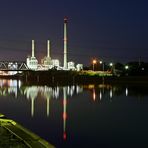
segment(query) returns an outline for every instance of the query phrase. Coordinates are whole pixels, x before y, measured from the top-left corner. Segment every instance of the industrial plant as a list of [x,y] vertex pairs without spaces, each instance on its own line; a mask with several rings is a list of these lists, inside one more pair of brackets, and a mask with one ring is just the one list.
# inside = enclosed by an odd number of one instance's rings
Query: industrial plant
[[32,53],[31,57],[27,57],[26,63],[29,69],[32,70],[38,71],[39,70],[48,70],[52,69],[61,70],[74,70],[79,71],[83,69],[83,65],[81,64],[76,64],[72,61],[68,61],[68,54],[67,50],[68,52],[67,43],[67,18],[64,18],[64,41],[63,58],[64,60],[63,65],[60,65],[60,61],[57,59],[52,59],[51,56],[51,51],[50,40],[47,41],[47,56],[42,59],[40,65],[36,57],[35,56],[35,42],[36,41],[32,40]]

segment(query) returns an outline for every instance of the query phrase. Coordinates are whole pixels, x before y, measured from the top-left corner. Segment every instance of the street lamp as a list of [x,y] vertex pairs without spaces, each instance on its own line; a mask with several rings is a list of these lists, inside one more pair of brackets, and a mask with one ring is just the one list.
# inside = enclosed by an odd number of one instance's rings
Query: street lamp
[[113,65],[113,63],[108,64],[110,65],[111,68]]
[[127,66],[126,64],[125,69],[128,70],[129,68],[128,64]]
[[93,70],[94,72],[94,67],[97,62],[98,61],[94,59],[92,63],[93,63]]
[[110,70],[113,74],[114,72],[114,66],[112,62],[110,64],[109,62]]
[[102,61],[100,61],[100,64],[102,64],[102,69],[104,72],[104,62]]

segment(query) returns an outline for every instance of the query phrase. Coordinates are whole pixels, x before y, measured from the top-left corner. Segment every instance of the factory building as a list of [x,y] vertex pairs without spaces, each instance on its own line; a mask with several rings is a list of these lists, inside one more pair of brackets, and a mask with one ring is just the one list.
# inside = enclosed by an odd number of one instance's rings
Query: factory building
[[50,55],[51,51],[50,40],[48,40],[47,43],[47,56],[42,59],[41,62],[41,63],[45,69],[52,69],[53,67],[53,63],[51,57],[51,53]]
[[33,39],[32,42],[32,56],[27,58],[27,61],[26,62],[29,69],[33,70],[37,70],[38,66],[38,61],[35,56],[34,52],[35,48],[35,44]]
[[69,61],[71,62],[68,62],[68,69],[71,70],[75,70],[76,68],[75,67],[75,63],[73,61]]
[[57,59],[52,59],[51,56],[51,44],[49,39],[47,42],[47,56],[46,56],[41,60],[41,64],[38,64],[38,61],[35,56],[35,43],[33,39],[32,42],[32,56],[27,58],[27,65],[29,69],[34,70],[47,70],[51,69],[64,70],[75,70],[79,71],[83,69],[83,65],[81,64],[77,64],[75,68],[75,63],[73,61],[69,61],[68,63],[68,54],[67,50],[68,52],[67,43],[67,18],[64,18],[64,44],[63,59],[64,59],[63,62],[63,66],[60,66],[60,61]]

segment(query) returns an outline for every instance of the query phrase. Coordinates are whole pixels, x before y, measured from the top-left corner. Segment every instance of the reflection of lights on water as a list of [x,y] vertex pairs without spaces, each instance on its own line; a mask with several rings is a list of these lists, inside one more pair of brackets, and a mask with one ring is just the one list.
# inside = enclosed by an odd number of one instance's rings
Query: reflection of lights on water
[[12,87],[17,87],[17,83],[18,84],[16,80],[9,80],[9,86],[11,87],[14,86]]
[[22,84],[20,80],[18,82],[18,87],[20,88]]
[[31,117],[35,116],[34,115],[34,103],[35,99],[33,97],[31,100]]
[[68,86],[67,89],[67,94],[71,96],[73,96],[73,95],[75,91],[75,86]]
[[[57,98],[55,99],[59,98],[60,92],[60,87],[56,87],[54,88],[50,87],[48,88],[47,86],[43,87],[32,86],[30,87],[26,87],[23,94],[27,96],[26,97],[29,99],[32,95],[33,96],[36,98],[37,97],[39,93],[41,93],[43,97],[47,99],[48,95],[49,96],[53,98]],[[77,88],[79,87],[74,87],[75,86],[71,87],[64,87],[67,89],[66,94],[69,95],[74,95],[75,91],[76,93],[76,88]],[[84,90],[80,88],[79,88],[79,90]]]
[[66,132],[64,132],[63,135],[63,139],[66,140],[67,138]]
[[18,94],[18,88],[22,87],[21,86],[21,81],[19,80],[0,80],[0,84],[1,88],[6,87],[7,91],[5,92],[5,96],[7,92],[9,94],[14,93],[15,94],[15,98],[17,98]]
[[34,114],[34,102],[38,94],[37,89],[38,91],[38,87],[34,86],[30,87],[26,87],[25,91],[24,89],[24,94],[26,94],[27,99],[31,99],[31,115],[33,118]]
[[127,97],[128,95],[128,88],[126,88],[125,93]]
[[59,87],[57,87],[52,90],[53,94],[53,97],[57,99],[59,98]]
[[94,88],[93,90],[93,99],[95,102],[96,98],[96,93]]
[[32,87],[26,87],[25,91],[24,89],[24,94],[26,95],[27,99],[32,98],[36,99],[35,98],[37,97],[38,93],[38,87],[34,86],[30,86]]
[[100,96],[100,100],[102,100],[102,92],[100,90],[99,98]]
[[67,109],[66,111],[67,107],[67,96],[66,87],[63,87],[63,139],[66,140],[67,136],[66,131],[66,127],[67,113]]
[[114,97],[113,96],[113,93],[111,88],[110,90],[110,98]]
[[47,98],[47,116],[49,116],[49,112],[50,100],[51,99]]
[[[0,91],[0,95],[4,96],[8,96],[6,95],[13,93],[15,94],[15,97],[17,97],[19,91],[20,94],[26,96],[27,99],[30,100],[31,104],[31,116],[34,116],[35,100],[38,96],[41,96],[47,100],[47,104],[46,109],[47,107],[46,113],[47,111],[47,116],[49,116],[50,109],[50,99],[53,98],[58,98],[60,97],[60,93],[61,89],[63,89],[62,87],[51,87],[43,86],[45,87],[35,86],[25,87],[21,87],[22,84],[21,81],[13,80],[6,80],[2,79],[4,80],[0,80],[0,87],[1,85]],[[83,92],[83,88],[79,86],[75,86],[67,87],[69,86],[65,87],[64,86],[64,97],[65,95],[67,99],[67,95],[75,95],[73,94],[80,92],[78,93]],[[64,117],[62,118],[66,120],[67,116],[67,115],[65,112],[64,115]],[[66,102],[62,105],[65,106],[66,106]],[[68,94],[68,90],[69,88],[69,92]],[[65,122],[64,124],[66,125]]]
[[88,89],[90,89],[94,88],[94,85],[88,85]]
[[83,88],[79,86],[76,86],[76,93],[78,94],[83,92]]

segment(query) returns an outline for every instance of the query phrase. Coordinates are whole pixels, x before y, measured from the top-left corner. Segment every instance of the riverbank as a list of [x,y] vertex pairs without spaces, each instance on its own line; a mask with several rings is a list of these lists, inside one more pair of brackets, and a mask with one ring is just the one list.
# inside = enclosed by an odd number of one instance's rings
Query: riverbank
[[117,84],[122,83],[120,84],[130,83],[135,84],[142,83],[147,84],[148,82],[148,76],[119,76],[121,77],[114,76],[110,73],[106,72],[106,73],[99,72],[93,73],[95,72],[91,72],[85,73],[87,72],[66,71],[57,71],[51,70],[53,71],[39,71],[37,72],[33,71],[25,72],[21,78],[22,79],[24,83],[34,84],[57,85],[62,85],[81,84],[92,84],[90,83],[96,84],[100,83],[109,84]]
[[10,119],[5,118],[5,116],[0,114],[0,132],[1,130],[0,139],[0,147],[11,147],[28,148],[32,147],[39,148],[54,148],[54,146],[50,144],[49,143],[38,136],[25,128],[16,122]]
[[124,84],[128,83],[137,84],[141,83],[142,84],[147,84],[148,82],[148,76],[123,76],[117,77],[119,76],[113,76],[111,73],[107,72],[93,72],[87,71],[89,72],[84,71],[80,72],[74,71],[63,71],[51,70],[49,71],[25,71],[22,73],[17,75],[11,76],[1,76],[0,78],[11,79],[19,79],[24,83],[28,85],[38,84],[45,85],[64,85],[83,84],[96,84],[100,83],[109,84]]

